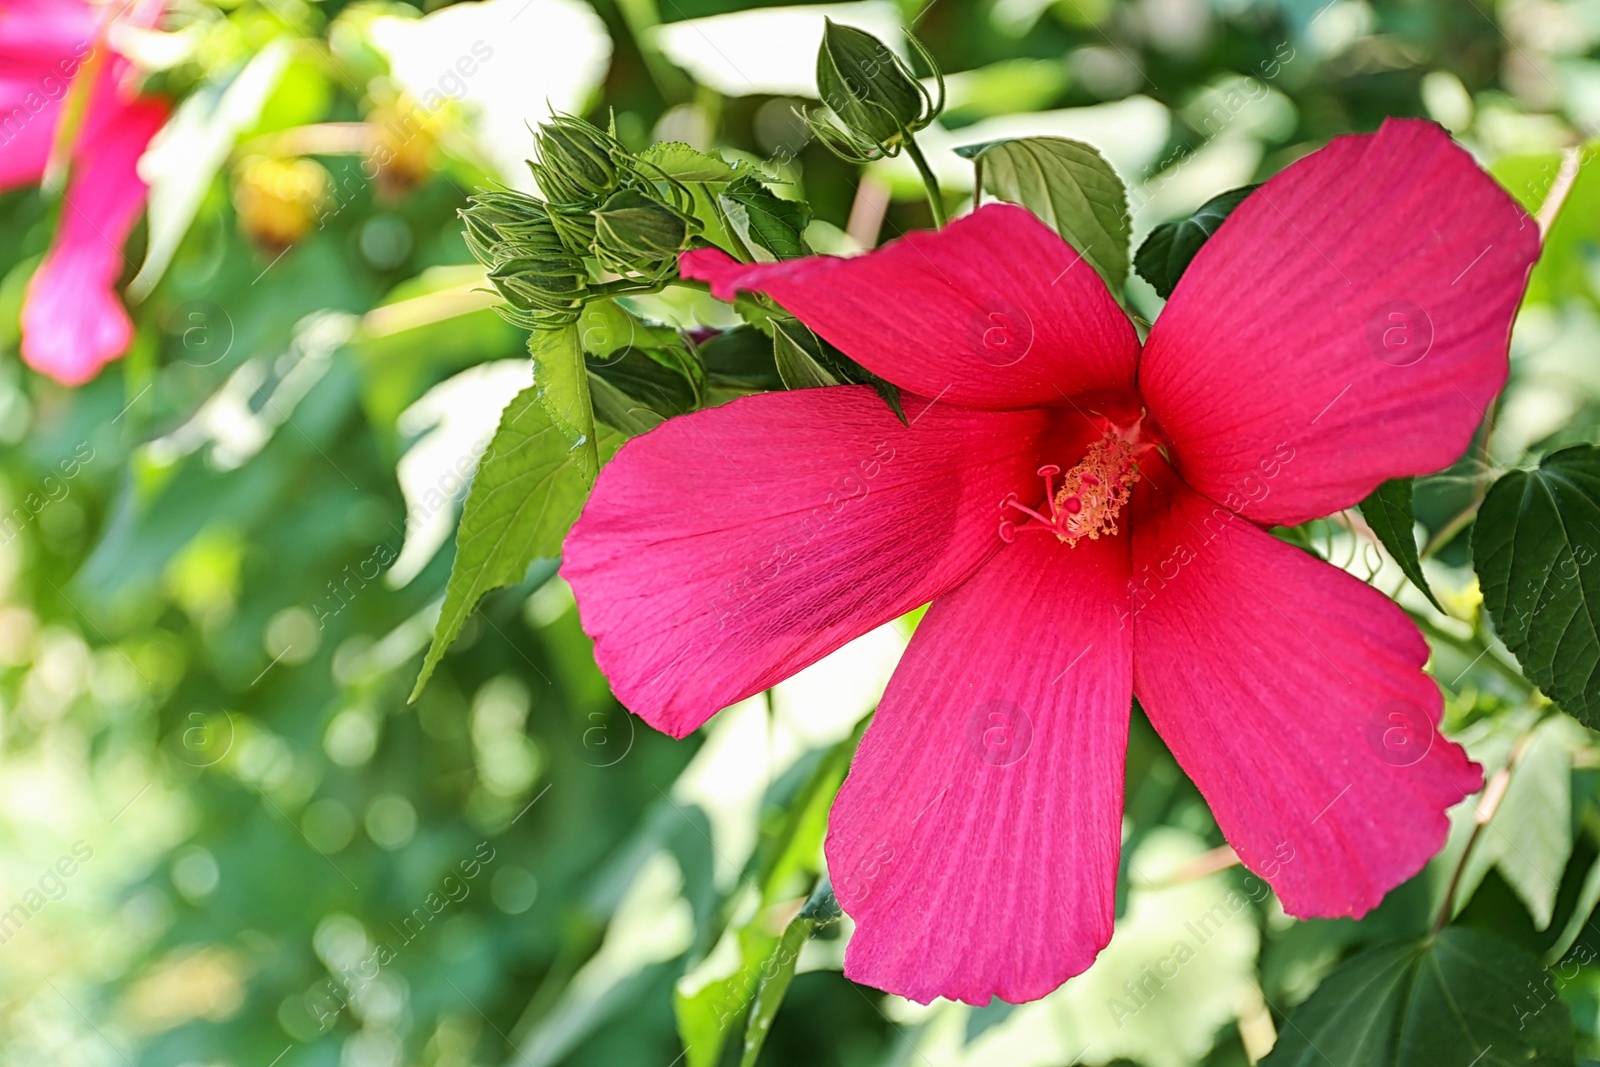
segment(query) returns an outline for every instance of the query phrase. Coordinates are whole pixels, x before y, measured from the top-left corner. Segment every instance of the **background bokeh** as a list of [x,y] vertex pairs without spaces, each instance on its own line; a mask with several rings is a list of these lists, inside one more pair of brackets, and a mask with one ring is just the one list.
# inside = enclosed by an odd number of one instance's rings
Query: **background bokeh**
[[[498,182],[528,188],[528,125],[559,109],[606,123],[634,150],[667,138],[758,161],[813,206],[812,245],[845,252],[931,222],[905,159],[855,168],[811,142],[791,109],[810,93],[820,11],[698,0],[518,0],[440,5],[182,0],[128,49],[179,109],[145,162],[152,207],[127,253],[134,349],[86,387],[70,391],[26,370],[16,355],[22,290],[52,234],[60,205],[36,190],[0,196],[0,793],[0,1060],[21,1065],[661,1065],[683,1062],[674,1006],[740,967],[725,929],[779,929],[810,889],[772,880],[780,861],[815,870],[832,756],[875,702],[913,623],[889,625],[678,743],[628,717],[610,695],[552,560],[485,600],[416,703],[407,702],[450,569],[455,515],[498,409],[530,379],[523,332],[497,317],[455,217],[470,191]],[[1559,152],[1600,129],[1600,1],[1582,0],[868,0],[828,9],[895,42],[908,23],[949,76],[950,107],[922,139],[948,189],[971,184],[951,146],[1020,133],[1064,134],[1097,144],[1129,185],[1136,238],[1220,192],[1265,177],[1330,137],[1407,114],[1440,121],[1525,200],[1547,187]],[[1366,921],[1293,922],[1224,861],[1221,837],[1198,795],[1136,714],[1116,940],[1093,971],[1034,1006],[917,1006],[850,983],[839,972],[847,920],[806,946],[762,1064],[1243,1064],[1271,1047],[1275,1021],[1357,947],[1426,924],[1461,841]],[[1432,535],[1461,509],[1480,473],[1600,431],[1600,167],[1587,157],[1515,334],[1513,383],[1481,457],[1418,487],[1419,519]],[[1586,935],[1600,823],[1593,740],[1566,722],[1505,833],[1538,855],[1492,848],[1466,874],[1476,892],[1464,915],[1558,958]],[[1441,616],[1431,633],[1451,727],[1492,770],[1536,712],[1526,687]],[[1231,891],[1250,899],[1130,1017],[1111,1001]],[[1304,536],[1420,613],[1430,611],[1357,523],[1322,522]],[[1459,621],[1479,604],[1463,540],[1446,538],[1427,571]],[[1600,966],[1560,982],[1587,1055],[1600,1055]],[[1161,302],[1136,281],[1134,305],[1152,318]],[[680,316],[684,309],[641,299],[638,310]]]

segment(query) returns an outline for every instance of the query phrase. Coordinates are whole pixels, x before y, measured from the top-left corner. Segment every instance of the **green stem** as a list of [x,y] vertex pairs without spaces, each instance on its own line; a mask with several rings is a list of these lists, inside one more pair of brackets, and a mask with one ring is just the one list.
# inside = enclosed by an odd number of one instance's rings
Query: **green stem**
[[1463,511],[1450,520],[1426,542],[1420,554],[1419,559],[1427,559],[1446,546],[1468,525],[1474,520],[1486,497],[1492,477],[1491,445],[1497,422],[1498,406],[1492,403],[1483,425],[1479,448],[1481,470],[1477,479],[1473,500]]
[[1484,495],[1479,493],[1468,507],[1451,519],[1434,534],[1429,539],[1419,554],[1419,559],[1429,559],[1452,541],[1468,525],[1473,521],[1483,501]]
[[904,144],[923,181],[936,227],[943,228],[947,222],[947,218],[939,185],[922,151],[913,137],[907,136]]
[[1532,692],[1532,686],[1515,667],[1506,663],[1491,649],[1481,641],[1472,641],[1459,637],[1434,623],[1428,617],[1412,614],[1412,619],[1428,636],[1450,645],[1465,654],[1470,654],[1478,657],[1476,661],[1487,665],[1523,692]]
[[619,0],[617,7],[632,39],[638,49],[647,73],[661,97],[668,104],[683,103],[692,96],[692,88],[686,77],[661,52],[656,43],[655,31],[661,23],[658,5],[654,0]]
[[1451,875],[1431,930],[1432,935],[1437,935],[1448,923],[1453,916],[1455,899],[1468,862],[1485,828],[1493,818],[1509,787],[1511,775],[1525,752],[1533,731],[1546,716],[1537,714],[1510,750],[1506,763],[1489,779],[1480,795],[1472,829]]

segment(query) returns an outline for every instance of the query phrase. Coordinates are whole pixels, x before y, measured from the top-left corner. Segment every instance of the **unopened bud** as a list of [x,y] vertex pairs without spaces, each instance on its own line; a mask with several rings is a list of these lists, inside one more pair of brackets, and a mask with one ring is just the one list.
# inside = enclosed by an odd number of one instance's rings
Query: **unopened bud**
[[[930,123],[943,107],[942,77],[938,101],[933,98],[904,61],[879,40],[864,31],[828,20],[817,60],[818,95],[832,112],[832,118],[807,115],[808,124],[831,147],[849,149],[852,154],[870,157],[895,154],[904,139]],[[912,39],[912,43],[931,65],[931,57]]]
[[510,305],[509,317],[524,326],[560,325],[576,321],[588,292],[588,273],[581,254],[572,250],[560,236],[545,205],[525,194],[509,191],[490,191],[473,196],[461,214],[466,227],[465,240],[476,258],[488,268],[488,278]]
[[621,182],[628,157],[625,149],[615,138],[582,119],[559,115],[540,127],[536,136],[537,161],[529,164],[541,193],[553,205],[580,205],[593,206],[618,188]]
[[624,189],[612,194],[601,207],[592,213],[595,221],[595,251],[602,264],[618,273],[647,272],[658,268],[662,261],[675,260],[698,228],[692,217],[635,189]]

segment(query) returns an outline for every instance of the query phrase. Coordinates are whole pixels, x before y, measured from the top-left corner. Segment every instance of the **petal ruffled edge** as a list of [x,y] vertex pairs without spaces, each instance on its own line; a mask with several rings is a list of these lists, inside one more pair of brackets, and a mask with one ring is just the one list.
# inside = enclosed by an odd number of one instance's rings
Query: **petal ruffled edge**
[[1272,884],[1290,915],[1358,917],[1377,905],[1389,890],[1418,872],[1443,845],[1450,827],[1445,810],[1482,787],[1481,769],[1438,730],[1443,700],[1435,681],[1421,670],[1428,656],[1427,644],[1399,607],[1372,587],[1272,536],[1172,478],[1166,504],[1148,507],[1134,518],[1134,689],[1148,717],[1204,797],[1245,866]]

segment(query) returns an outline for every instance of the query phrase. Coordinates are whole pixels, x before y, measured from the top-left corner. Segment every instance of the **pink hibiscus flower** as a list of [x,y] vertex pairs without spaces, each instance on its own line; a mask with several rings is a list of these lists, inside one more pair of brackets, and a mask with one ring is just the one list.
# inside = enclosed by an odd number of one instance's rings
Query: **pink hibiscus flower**
[[[125,265],[122,247],[144,207],[148,188],[136,173],[136,162],[168,114],[165,103],[137,96],[130,83],[131,63],[109,49],[105,35],[111,19],[128,5],[98,7],[76,0],[12,0],[0,9],[0,191],[43,181],[71,90],[79,75],[94,77],[68,162],[71,177],[62,196],[61,219],[55,241],[28,283],[22,316],[22,356],[32,367],[68,385],[82,384],[128,349],[133,326],[114,289]],[[127,17],[148,25],[160,9],[145,3]]]
[[1194,258],[1144,344],[1091,266],[1023,208],[989,205],[937,233],[917,233],[861,257],[739,265],[715,250],[687,254],[682,268],[726,300],[739,290],[764,291],[850,356],[908,392],[904,427],[866,387],[837,387],[758,395],[671,421],[626,445],[604,471],[566,546],[565,573],[617,697],[657,728],[682,737],[724,706],[762,691],[872,628],[931,600],[833,806],[825,852],[839,902],[857,923],[844,966],[848,977],[919,1000],[1036,999],[1087,967],[1112,936],[1130,697],[1135,695],[1248,869],[1266,878],[1294,916],[1359,916],[1423,866],[1447,836],[1445,809],[1481,787],[1481,770],[1435,731],[1443,706],[1419,631],[1387,596],[1264,531],[1350,508],[1386,479],[1438,470],[1460,455],[1507,375],[1508,332],[1538,248],[1536,226],[1433,124],[1391,120],[1375,135],[1342,137],[1284,170],[1241,205]]

